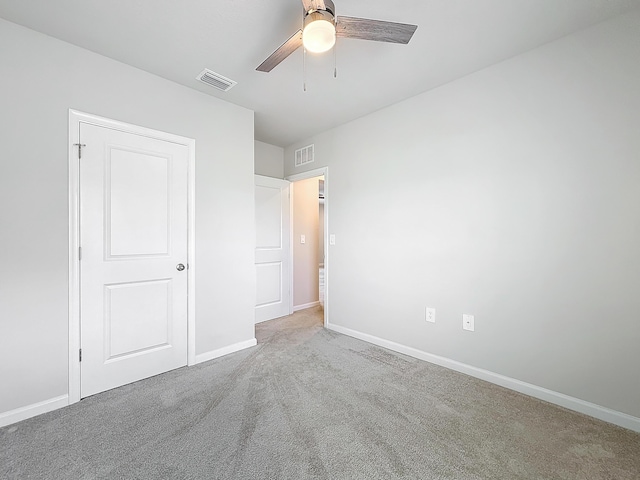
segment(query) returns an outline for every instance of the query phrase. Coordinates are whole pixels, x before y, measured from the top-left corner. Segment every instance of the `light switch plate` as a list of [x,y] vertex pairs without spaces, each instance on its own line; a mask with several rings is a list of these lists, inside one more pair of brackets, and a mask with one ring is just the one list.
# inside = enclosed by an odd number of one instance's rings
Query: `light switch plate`
[[474,316],[469,314],[463,314],[463,329],[469,331],[474,331]]
[[331,245],[335,245],[336,238],[335,234],[330,234],[329,239],[329,244]]

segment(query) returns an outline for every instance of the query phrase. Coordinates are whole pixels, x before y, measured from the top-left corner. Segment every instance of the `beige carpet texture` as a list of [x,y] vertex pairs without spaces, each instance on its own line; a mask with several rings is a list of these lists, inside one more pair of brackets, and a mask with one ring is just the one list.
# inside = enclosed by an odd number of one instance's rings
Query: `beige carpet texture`
[[500,387],[324,329],[320,307],[257,325],[258,346],[192,367],[177,370],[84,399],[77,404],[0,429],[0,479],[368,479],[441,479],[640,480],[640,434],[635,433]]

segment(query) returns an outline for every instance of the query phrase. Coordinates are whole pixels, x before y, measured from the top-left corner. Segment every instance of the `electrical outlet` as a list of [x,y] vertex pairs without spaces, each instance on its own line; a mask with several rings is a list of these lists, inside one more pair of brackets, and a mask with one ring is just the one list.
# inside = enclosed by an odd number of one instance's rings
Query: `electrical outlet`
[[425,318],[427,322],[434,323],[436,322],[436,312],[435,308],[427,307],[425,309]]
[[300,237],[300,242],[301,244],[305,244],[306,242],[306,237],[303,233]]
[[463,329],[469,331],[474,331],[474,316],[469,314],[463,314]]

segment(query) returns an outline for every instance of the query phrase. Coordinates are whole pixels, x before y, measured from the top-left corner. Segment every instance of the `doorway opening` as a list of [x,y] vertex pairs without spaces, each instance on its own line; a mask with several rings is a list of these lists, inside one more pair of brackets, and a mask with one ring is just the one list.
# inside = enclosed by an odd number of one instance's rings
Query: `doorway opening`
[[324,313],[324,327],[328,322],[329,277],[328,224],[328,167],[287,177],[292,182],[291,221],[291,259],[292,311],[296,311],[317,306],[322,306]]

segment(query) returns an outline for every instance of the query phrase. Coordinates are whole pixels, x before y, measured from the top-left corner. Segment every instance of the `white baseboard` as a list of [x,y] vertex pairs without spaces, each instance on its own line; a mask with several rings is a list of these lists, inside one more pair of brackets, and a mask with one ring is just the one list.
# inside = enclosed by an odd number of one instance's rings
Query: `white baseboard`
[[226,355],[257,345],[257,340],[254,338],[249,340],[241,342],[218,349],[201,354],[196,355],[196,364],[204,362]]
[[22,407],[6,412],[0,414],[0,428],[47,412],[49,412],[69,405],[69,399],[68,395],[62,395],[44,401]]
[[320,305],[320,302],[318,301],[317,301],[309,303],[295,306],[293,306],[293,310],[294,312],[318,306]]
[[400,344],[334,324],[327,324],[327,329],[343,334],[422,360],[448,368],[489,382],[560,406],[640,433],[640,418],[636,417],[554,391],[486,370]]

